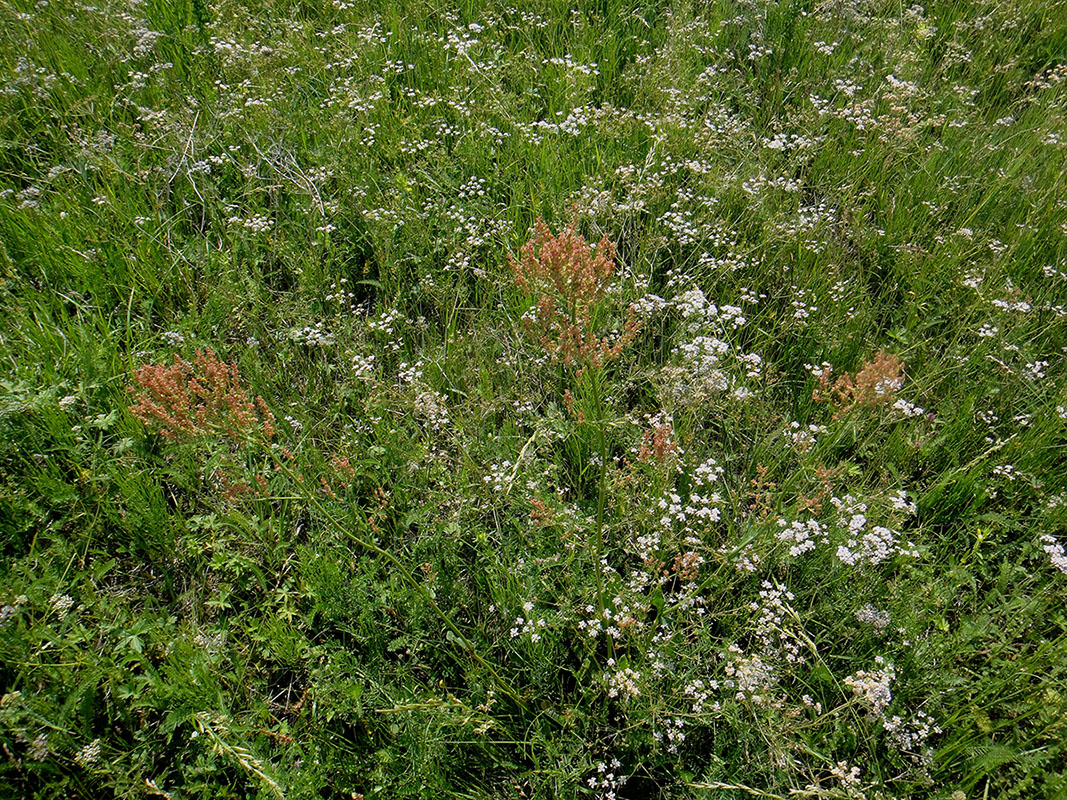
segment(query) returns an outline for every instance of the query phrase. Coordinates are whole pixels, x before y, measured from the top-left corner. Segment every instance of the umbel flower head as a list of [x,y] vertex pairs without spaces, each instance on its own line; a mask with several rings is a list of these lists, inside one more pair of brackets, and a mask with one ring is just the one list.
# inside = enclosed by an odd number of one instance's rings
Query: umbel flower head
[[534,306],[523,316],[528,328],[536,333],[541,344],[551,357],[567,366],[578,366],[581,370],[598,367],[617,358],[625,347],[634,340],[640,324],[632,307],[628,311],[623,330],[598,335],[595,329],[601,314],[606,313],[604,301],[615,267],[616,247],[605,235],[594,248],[577,230],[574,221],[560,235],[554,235],[540,218],[535,224],[531,238],[521,247],[519,260],[509,256],[508,260],[516,285],[526,293],[537,298]]

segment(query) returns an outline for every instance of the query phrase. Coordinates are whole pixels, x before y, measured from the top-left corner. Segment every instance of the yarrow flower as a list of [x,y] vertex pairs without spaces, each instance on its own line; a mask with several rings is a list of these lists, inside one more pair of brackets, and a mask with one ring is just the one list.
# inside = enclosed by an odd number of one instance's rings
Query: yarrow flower
[[1061,573],[1067,574],[1067,552],[1066,554],[1064,548],[1052,535],[1044,534],[1039,537],[1042,543],[1042,548],[1049,557],[1053,566],[1057,568]]
[[101,753],[101,739],[97,738],[83,747],[74,757],[75,761],[81,766],[87,768],[98,761]]
[[895,667],[891,664],[887,664],[883,657],[879,656],[874,659],[879,669],[871,671],[859,671],[844,679],[844,683],[849,686],[855,696],[876,716],[882,716],[892,700],[891,684],[896,678]]

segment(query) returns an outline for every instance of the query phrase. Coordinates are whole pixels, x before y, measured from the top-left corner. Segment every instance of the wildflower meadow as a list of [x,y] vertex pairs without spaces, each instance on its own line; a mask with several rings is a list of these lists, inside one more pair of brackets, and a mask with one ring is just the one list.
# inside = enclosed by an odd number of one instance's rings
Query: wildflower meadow
[[5,0],[0,3],[0,772],[0,798],[654,799],[1039,800],[1067,797],[1067,1],[1056,0],[468,0]]

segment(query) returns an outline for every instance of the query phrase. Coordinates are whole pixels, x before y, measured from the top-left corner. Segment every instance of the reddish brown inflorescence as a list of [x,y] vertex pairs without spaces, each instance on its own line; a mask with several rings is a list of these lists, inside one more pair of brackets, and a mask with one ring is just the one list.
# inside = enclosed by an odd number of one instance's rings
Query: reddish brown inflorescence
[[167,440],[186,441],[210,435],[224,435],[232,439],[260,436],[268,440],[274,435],[274,417],[262,397],[250,398],[243,386],[235,363],[225,364],[210,349],[197,352],[192,363],[175,354],[173,364],[169,366],[142,365],[134,371],[134,385],[130,387],[135,401],[130,412],[151,427],[156,427]]
[[594,330],[597,315],[615,269],[615,245],[605,236],[594,248],[576,230],[574,222],[557,236],[539,219],[532,237],[521,247],[519,259],[508,259],[516,284],[526,293],[537,297],[536,306],[526,318],[529,327],[537,333],[540,342],[550,356],[567,366],[577,366],[581,369],[598,367],[617,358],[625,346],[632,342],[639,328],[639,323],[631,308],[621,332],[611,335],[598,336]]
[[829,368],[820,375],[818,385],[813,391],[812,397],[815,402],[831,402],[839,408],[834,415],[835,420],[856,407],[872,408],[890,403],[903,384],[903,363],[900,357],[882,350],[872,360],[863,362],[855,377],[846,372],[831,384],[832,372]]
[[649,463],[664,464],[669,457],[677,453],[678,449],[672,424],[669,419],[654,419],[648,429],[643,431],[642,438],[637,455],[638,460]]

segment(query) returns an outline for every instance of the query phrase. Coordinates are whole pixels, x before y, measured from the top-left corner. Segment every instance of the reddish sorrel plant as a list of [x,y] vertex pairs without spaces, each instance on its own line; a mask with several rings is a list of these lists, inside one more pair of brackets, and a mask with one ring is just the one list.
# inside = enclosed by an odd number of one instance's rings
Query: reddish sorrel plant
[[578,366],[582,371],[615,360],[636,335],[640,324],[631,307],[622,331],[613,335],[598,336],[594,329],[597,315],[615,269],[615,245],[605,236],[594,248],[577,231],[573,222],[556,237],[542,220],[535,222],[533,236],[521,247],[519,260],[509,256],[508,261],[516,283],[524,292],[537,297],[536,305],[525,318],[529,328],[537,333],[540,343],[551,357],[567,366]]
[[643,431],[641,443],[638,449],[637,456],[638,460],[661,465],[679,451],[671,419],[658,415],[650,421],[650,426]]
[[135,403],[130,409],[133,415],[151,427],[156,427],[165,438],[176,441],[187,441],[211,435],[224,435],[234,440],[259,436],[269,440],[274,435],[274,417],[262,397],[250,398],[242,385],[236,363],[226,364],[209,349],[197,352],[192,364],[175,354],[172,366],[143,365],[134,371],[134,385],[130,387]]
[[[546,354],[566,367],[577,367],[575,378],[580,382],[589,369],[595,374],[601,366],[616,359],[637,334],[639,322],[631,305],[622,331],[598,336],[597,325],[615,268],[616,247],[606,236],[594,247],[579,234],[573,221],[561,234],[555,236],[543,221],[536,220],[532,237],[520,248],[520,259],[507,258],[516,284],[527,294],[537,298],[535,305],[524,317],[529,330],[535,332]],[[564,394],[564,403],[580,425],[591,422],[599,439],[597,452],[607,453],[604,410],[601,380],[591,380],[586,387],[590,395],[589,415],[578,405],[568,387]],[[605,608],[602,562],[604,517],[607,493],[607,463],[601,459],[595,535],[591,538],[600,611]]]
[[831,402],[838,406],[833,418],[838,419],[855,407],[873,408],[891,402],[903,384],[903,363],[899,356],[887,354],[883,349],[870,361],[865,361],[854,377],[846,372],[831,384],[832,370],[827,368],[820,376],[818,385],[813,391],[812,399],[816,402]]

